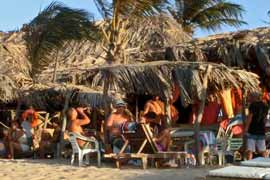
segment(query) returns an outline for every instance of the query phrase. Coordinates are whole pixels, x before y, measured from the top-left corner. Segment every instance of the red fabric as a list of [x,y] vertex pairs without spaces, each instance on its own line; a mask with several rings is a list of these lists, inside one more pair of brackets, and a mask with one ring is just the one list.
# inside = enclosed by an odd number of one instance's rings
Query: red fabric
[[172,91],[172,96],[171,103],[173,103],[177,101],[180,95],[180,90],[178,86],[176,85],[174,85]]
[[218,103],[214,102],[209,102],[205,107],[204,112],[201,123],[203,125],[211,125],[217,123],[218,116],[220,109],[220,105]]
[[268,92],[265,90],[263,93],[263,99],[262,97],[263,101],[263,102],[268,103],[270,100],[270,98]]
[[173,122],[176,122],[178,120],[179,116],[179,112],[178,111],[174,106],[175,105],[170,105],[171,114],[171,118]]
[[32,116],[32,120],[31,125],[32,127],[36,127],[38,124],[39,123],[38,114],[34,109],[29,109],[25,111],[24,111],[22,115],[22,119],[25,120],[30,116]]
[[[233,126],[231,130],[234,136],[235,135],[242,135],[244,132],[244,125],[242,124],[237,125]],[[224,121],[220,122],[220,127],[224,129],[225,132],[229,124],[230,120],[229,119],[225,119],[227,120],[222,120]]]
[[220,122],[220,127],[222,127],[225,131],[227,128],[229,123],[229,119],[226,119]]
[[231,91],[232,105],[235,113],[238,113],[240,110],[241,112],[242,106],[243,97],[241,89],[232,89]]
[[237,125],[232,127],[232,131],[233,135],[242,135],[244,132],[244,125],[240,124],[242,125]]

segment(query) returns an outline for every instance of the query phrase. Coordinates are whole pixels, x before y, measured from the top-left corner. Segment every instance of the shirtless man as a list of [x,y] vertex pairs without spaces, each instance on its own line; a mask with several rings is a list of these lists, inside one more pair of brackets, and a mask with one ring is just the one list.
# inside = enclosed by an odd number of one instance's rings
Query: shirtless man
[[158,125],[158,134],[154,139],[154,140],[159,148],[160,151],[167,151],[169,147],[169,145],[171,141],[170,132],[169,130],[165,128],[165,120],[164,103],[160,100],[158,96],[156,96],[151,100],[149,100],[146,104],[144,108],[144,112],[143,113],[142,112],[141,123],[153,123],[157,125]]
[[112,112],[107,121],[106,125],[109,131],[110,138],[113,145],[119,149],[121,149],[124,143],[122,136],[121,137],[122,132],[122,128],[126,122],[128,122],[132,121],[132,117],[126,113],[126,104],[125,102],[121,100],[117,100],[114,106],[114,108],[117,110],[114,112]]
[[[90,123],[90,119],[88,117],[84,112],[85,108],[70,108],[68,111],[67,115],[70,122],[68,130],[71,132],[72,132],[85,136],[85,134],[82,128],[83,125],[86,125]],[[78,143],[81,148],[85,147],[85,146],[87,143],[85,141],[81,140],[78,139]],[[82,116],[82,119],[78,119],[78,114]]]

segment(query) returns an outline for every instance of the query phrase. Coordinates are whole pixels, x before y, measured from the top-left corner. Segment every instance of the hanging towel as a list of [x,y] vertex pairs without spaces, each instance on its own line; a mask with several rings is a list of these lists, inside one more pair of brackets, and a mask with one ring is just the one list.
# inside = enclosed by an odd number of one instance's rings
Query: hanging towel
[[222,107],[226,116],[228,117],[226,118],[233,118],[234,116],[233,108],[232,103],[231,93],[231,89],[226,89],[228,90],[224,90],[220,92],[221,101]]

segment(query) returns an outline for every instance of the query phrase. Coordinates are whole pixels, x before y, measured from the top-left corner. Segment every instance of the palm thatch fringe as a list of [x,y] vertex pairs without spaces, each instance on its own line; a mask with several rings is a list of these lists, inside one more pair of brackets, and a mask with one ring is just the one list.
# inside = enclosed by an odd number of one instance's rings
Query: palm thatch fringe
[[0,102],[2,103],[6,103],[11,102],[17,99],[18,95],[18,89],[17,85],[12,79],[5,75],[1,74],[0,75]]
[[[238,70],[226,67],[225,65],[212,63],[196,62],[182,62],[156,61],[156,62],[136,64],[132,65],[121,65],[105,66],[98,68],[98,72],[93,80],[92,85],[93,87],[102,86],[105,78],[110,77],[110,84],[111,90],[119,91],[125,94],[142,94],[157,95],[163,98],[169,98],[172,94],[171,90],[176,83],[179,87],[181,92],[180,92],[183,104],[189,104],[201,99],[202,85],[202,81],[206,69],[210,64],[212,67],[208,81],[209,81],[208,90],[212,93],[232,87],[241,88],[245,91],[259,91],[259,81],[257,75],[243,70]],[[87,77],[87,73],[85,73],[77,83],[84,85],[89,84]]]
[[34,108],[39,109],[51,111],[56,110],[62,110],[64,105],[66,94],[71,92],[72,93],[71,97],[69,101],[69,106],[73,107],[76,106],[89,106],[93,108],[104,108],[105,104],[113,101],[113,97],[105,96],[100,91],[81,86],[70,85],[66,84],[48,84],[46,85],[36,84],[31,86],[30,86],[21,91],[22,103],[33,106]]
[[228,66],[234,66],[247,69],[248,70],[254,70],[254,66],[258,66],[263,72],[263,73],[270,74],[270,27],[264,27],[255,29],[214,35],[203,38],[199,38],[191,41],[183,43],[179,43],[176,45],[165,48],[164,53],[165,59],[170,60],[193,61],[206,61],[210,62],[223,63]]
[[20,32],[12,32],[10,33],[1,33],[0,36],[0,62],[1,60],[0,69],[0,74],[4,74],[8,76],[20,87],[32,81],[29,74],[29,70],[31,67],[29,62],[27,58],[27,52],[25,43],[21,36],[24,35]]

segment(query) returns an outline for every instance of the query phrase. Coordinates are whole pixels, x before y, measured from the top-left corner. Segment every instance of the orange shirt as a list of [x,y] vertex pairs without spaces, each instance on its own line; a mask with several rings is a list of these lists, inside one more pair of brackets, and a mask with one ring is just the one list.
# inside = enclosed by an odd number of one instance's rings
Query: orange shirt
[[38,113],[33,109],[29,109],[25,111],[24,111],[22,115],[22,119],[25,120],[30,116],[32,116],[32,120],[31,124],[32,128],[37,127],[35,126],[39,125],[40,121],[38,118]]

